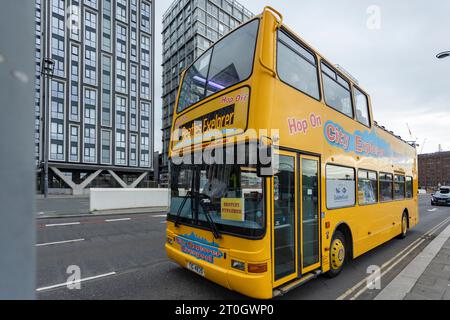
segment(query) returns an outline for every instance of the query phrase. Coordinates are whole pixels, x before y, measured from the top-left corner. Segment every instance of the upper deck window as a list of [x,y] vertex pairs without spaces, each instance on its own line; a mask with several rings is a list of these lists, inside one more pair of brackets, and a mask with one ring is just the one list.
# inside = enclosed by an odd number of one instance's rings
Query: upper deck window
[[281,80],[300,91],[318,100],[320,99],[320,94],[316,60],[315,56],[302,46],[290,38],[284,31],[280,30],[278,33],[278,49],[277,64],[278,74]]
[[350,85],[348,81],[343,78],[334,70],[324,63],[321,64],[323,77],[323,81],[325,100],[326,104],[336,110],[352,118],[353,118],[353,109],[351,96]]
[[254,20],[237,29],[218,42],[199,58],[186,72],[181,88],[177,112],[181,112],[194,104],[215,93],[223,90],[249,78],[252,72],[255,51],[259,20]]
[[356,117],[357,121],[364,125],[370,128],[369,111],[368,104],[368,100],[367,96],[358,89],[354,87],[354,94],[356,106]]

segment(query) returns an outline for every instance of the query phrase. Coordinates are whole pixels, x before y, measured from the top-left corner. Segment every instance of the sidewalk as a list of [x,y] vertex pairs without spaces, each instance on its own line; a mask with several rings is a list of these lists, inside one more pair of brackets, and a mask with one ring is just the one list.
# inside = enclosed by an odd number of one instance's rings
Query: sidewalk
[[36,197],[36,206],[37,210],[36,215],[37,219],[62,218],[68,218],[83,217],[96,216],[119,215],[141,214],[152,213],[163,213],[167,212],[168,208],[144,208],[126,209],[102,211],[91,213],[89,209],[89,197],[57,196],[53,196],[46,199],[42,197]]
[[439,252],[428,266],[409,293],[405,296],[405,300],[450,300],[450,237],[442,247]]
[[405,267],[395,279],[391,282],[377,295],[376,300],[450,300],[450,224],[420,253]]

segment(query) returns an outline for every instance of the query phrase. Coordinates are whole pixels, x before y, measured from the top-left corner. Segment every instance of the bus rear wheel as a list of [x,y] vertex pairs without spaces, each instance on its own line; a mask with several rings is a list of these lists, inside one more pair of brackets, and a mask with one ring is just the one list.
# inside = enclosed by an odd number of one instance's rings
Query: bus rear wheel
[[338,230],[335,233],[332,239],[330,249],[330,269],[326,274],[329,278],[333,278],[339,275],[341,272],[343,270],[346,258],[346,241],[345,237],[342,232]]
[[403,239],[406,238],[408,229],[408,216],[406,212],[404,214],[403,212],[401,227],[402,225],[401,233],[398,237],[399,239]]

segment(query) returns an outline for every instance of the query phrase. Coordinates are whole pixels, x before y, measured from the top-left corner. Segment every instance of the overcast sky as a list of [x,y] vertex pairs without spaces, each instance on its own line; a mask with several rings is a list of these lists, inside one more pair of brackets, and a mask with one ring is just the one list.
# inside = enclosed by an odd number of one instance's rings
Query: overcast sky
[[[371,95],[375,120],[407,140],[411,140],[406,124],[409,123],[414,136],[418,138],[419,152],[423,149],[423,153],[436,152],[440,143],[444,150],[450,151],[450,58],[439,60],[435,58],[436,54],[450,49],[450,1],[422,0],[380,0],[376,1],[356,0],[263,0],[241,0],[240,3],[256,14],[260,13],[265,5],[271,5],[283,14],[286,24],[315,48],[331,62],[340,65],[350,72],[359,82],[362,87]],[[156,0],[156,17],[155,130],[155,148],[161,150],[161,55],[161,43],[162,15],[170,5],[170,1]]]

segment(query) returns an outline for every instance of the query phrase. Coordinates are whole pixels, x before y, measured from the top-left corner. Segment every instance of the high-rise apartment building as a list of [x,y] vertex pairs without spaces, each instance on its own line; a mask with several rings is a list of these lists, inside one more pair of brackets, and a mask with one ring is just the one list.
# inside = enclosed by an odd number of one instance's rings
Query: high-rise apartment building
[[215,42],[224,35],[239,25],[253,17],[252,13],[236,1],[228,0],[176,0],[169,8],[163,16],[163,79],[162,142],[163,150],[162,172],[168,172],[168,153],[173,111],[179,84],[181,72]]
[[[40,176],[43,176],[43,164],[46,158],[44,152],[48,149],[49,178],[50,188],[69,187],[77,194],[87,186],[135,186],[142,181],[148,181],[153,167],[154,147],[153,129],[154,125],[154,0],[35,0],[36,39],[35,154]],[[53,62],[53,74],[47,77],[43,75],[44,60]]]

